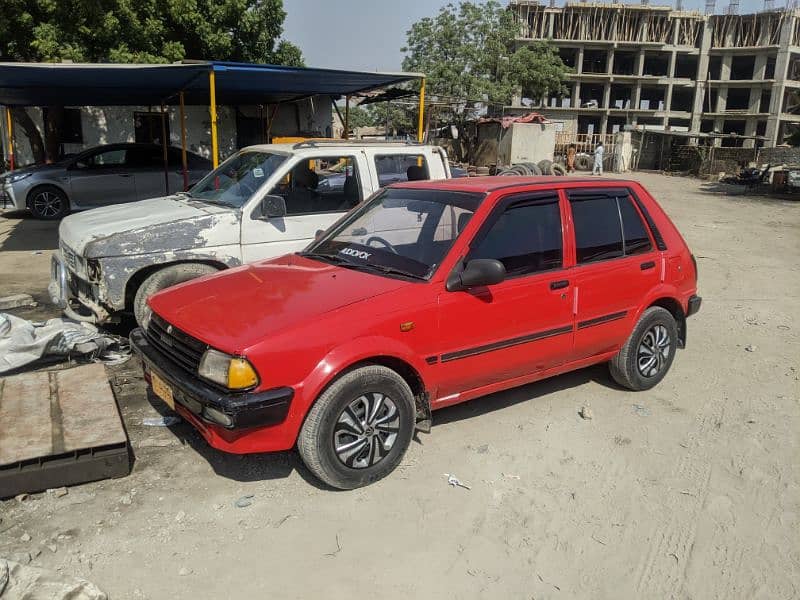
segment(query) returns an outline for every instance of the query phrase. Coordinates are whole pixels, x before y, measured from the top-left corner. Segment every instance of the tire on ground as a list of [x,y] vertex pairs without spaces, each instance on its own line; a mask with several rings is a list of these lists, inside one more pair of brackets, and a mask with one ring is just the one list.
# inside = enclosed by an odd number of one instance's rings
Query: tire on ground
[[592,160],[590,156],[586,154],[578,154],[575,159],[575,169],[583,171],[587,171],[591,170],[592,166]]
[[[660,382],[669,370],[676,352],[678,339],[678,327],[673,315],[667,310],[661,307],[653,306],[644,311],[630,336],[618,353],[609,363],[610,372],[613,378],[619,385],[634,391],[642,391],[652,388]],[[666,329],[669,339],[669,350],[668,355],[661,368],[654,376],[646,377],[638,369],[639,348],[647,332],[659,325],[663,325]]]
[[134,295],[133,310],[137,323],[142,326],[150,312],[150,308],[147,304],[147,299],[157,292],[177,284],[208,274],[216,272],[219,270],[211,265],[199,263],[180,263],[163,268],[149,275],[141,284]]
[[[352,489],[376,482],[392,472],[401,461],[412,438],[415,426],[416,411],[413,393],[405,380],[396,371],[380,365],[369,365],[344,374],[323,391],[309,411],[298,438],[297,446],[304,463],[314,475],[327,484],[338,489]],[[396,406],[399,417],[398,431],[394,442],[386,456],[369,466],[357,468],[346,465],[336,454],[334,431],[342,413],[353,401],[364,395],[377,392],[386,395]]]
[[553,170],[554,162],[549,160],[545,159],[538,162],[537,165],[541,171],[543,175],[553,175]]
[[565,167],[559,163],[555,163],[551,166],[552,174],[556,176],[566,176],[567,172]]
[[55,186],[45,185],[35,187],[27,196],[27,205],[32,214],[37,218],[47,220],[54,220],[61,219],[69,213],[70,209],[69,201],[65,193]]

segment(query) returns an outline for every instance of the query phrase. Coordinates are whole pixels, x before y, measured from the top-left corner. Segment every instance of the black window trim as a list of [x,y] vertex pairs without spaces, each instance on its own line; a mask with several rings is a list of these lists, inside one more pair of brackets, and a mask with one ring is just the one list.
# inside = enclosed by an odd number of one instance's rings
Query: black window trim
[[470,260],[474,249],[482,243],[491,229],[510,206],[515,205],[526,206],[526,205],[555,203],[557,205],[561,227],[561,266],[548,269],[516,274],[508,274],[506,281],[556,272],[565,270],[564,263],[565,254],[564,235],[564,224],[561,209],[560,195],[558,189],[552,189],[545,191],[532,191],[513,194],[504,197],[499,200],[488,217],[484,221],[468,245],[468,251],[462,261],[464,265]]
[[603,196],[616,197],[622,194],[630,196],[642,215],[658,250],[665,252],[668,248],[656,225],[649,212],[633,189],[629,187],[610,188],[574,188],[565,190],[568,199],[590,196]]

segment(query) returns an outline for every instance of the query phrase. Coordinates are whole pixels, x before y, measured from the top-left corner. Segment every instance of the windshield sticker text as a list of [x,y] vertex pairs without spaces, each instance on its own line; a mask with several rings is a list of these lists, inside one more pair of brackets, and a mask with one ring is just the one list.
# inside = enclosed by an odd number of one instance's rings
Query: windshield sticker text
[[368,260],[371,255],[371,253],[350,248],[340,249],[338,253],[349,256],[353,256],[363,260]]

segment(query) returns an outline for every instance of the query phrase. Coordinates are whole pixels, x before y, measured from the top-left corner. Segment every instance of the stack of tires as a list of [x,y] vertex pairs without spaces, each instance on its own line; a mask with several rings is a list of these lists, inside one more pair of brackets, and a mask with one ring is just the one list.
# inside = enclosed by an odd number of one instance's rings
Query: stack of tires
[[498,171],[496,175],[503,176],[520,176],[527,177],[544,175],[549,176],[553,175],[558,176],[562,176],[566,175],[566,170],[561,164],[548,160],[543,160],[536,163],[519,163]]

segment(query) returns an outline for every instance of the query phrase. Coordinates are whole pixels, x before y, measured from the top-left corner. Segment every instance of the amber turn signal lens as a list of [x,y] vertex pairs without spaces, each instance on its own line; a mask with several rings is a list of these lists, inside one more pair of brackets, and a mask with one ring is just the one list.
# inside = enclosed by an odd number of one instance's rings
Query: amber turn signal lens
[[230,389],[245,389],[255,386],[258,382],[258,375],[250,363],[245,358],[232,358],[229,365],[228,374],[228,383],[227,387]]

